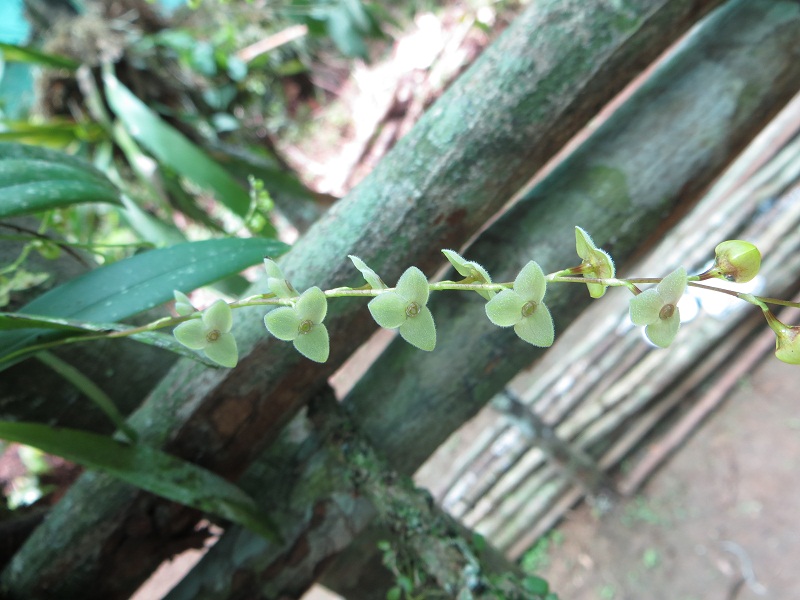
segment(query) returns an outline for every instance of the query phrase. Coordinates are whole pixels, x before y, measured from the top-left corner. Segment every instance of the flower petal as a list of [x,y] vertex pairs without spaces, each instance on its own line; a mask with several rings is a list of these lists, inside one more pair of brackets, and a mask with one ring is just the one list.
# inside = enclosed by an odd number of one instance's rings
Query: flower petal
[[427,304],[429,293],[429,289],[428,280],[419,268],[411,266],[401,276],[396,285],[396,292],[401,296],[409,301],[415,302],[422,307]]
[[665,304],[671,304],[676,305],[684,293],[687,286],[687,273],[683,267],[680,267],[664,278],[656,287]]
[[348,256],[355,266],[361,273],[365,280],[370,286],[373,289],[385,289],[388,287],[376,273],[359,258],[353,255]]
[[591,251],[596,248],[595,244],[588,233],[580,227],[576,226],[575,228],[576,240],[576,251],[579,257],[583,259],[587,259]]
[[197,350],[205,348],[208,343],[206,337],[208,330],[205,324],[199,318],[179,324],[172,333],[178,342],[190,349]]
[[217,340],[209,344],[204,348],[204,352],[208,358],[225,367],[231,368],[235,367],[238,361],[238,350],[234,336],[230,333],[223,333]]
[[389,329],[393,329],[398,327],[407,319],[406,308],[409,301],[402,297],[396,292],[385,292],[372,299],[368,304],[368,308],[373,318],[379,326]]
[[400,335],[409,343],[420,349],[427,351],[431,351],[435,348],[436,342],[436,333],[435,324],[431,312],[427,307],[423,307],[421,311],[415,317],[406,319],[404,323],[400,325],[399,330]]
[[526,301],[540,302],[544,296],[546,291],[546,283],[544,274],[540,266],[535,261],[530,261],[522,269],[515,279],[513,289]]
[[470,263],[455,251],[447,249],[443,249],[442,252],[458,273],[464,277],[469,277],[471,273]]
[[[473,261],[468,261],[452,250],[442,250],[443,253],[459,274],[466,278],[471,278],[474,283],[483,284],[492,284],[491,277],[483,266]],[[476,292],[487,300],[490,300],[497,292],[493,290],[476,290]]]
[[487,316],[492,323],[501,327],[507,327],[517,324],[522,318],[522,308],[526,301],[518,294],[515,291],[506,289],[500,292],[486,304],[485,308]]
[[324,324],[315,324],[311,331],[305,334],[299,335],[293,341],[295,348],[304,356],[315,362],[324,363],[328,359],[329,353],[329,337],[327,329]]
[[533,345],[541,347],[549,347],[553,344],[554,338],[554,326],[552,318],[548,308],[543,304],[539,304],[532,315],[524,318],[514,326],[515,333],[523,340]]
[[649,289],[634,297],[630,301],[630,317],[634,325],[641,326],[648,325],[659,320],[659,314],[665,303],[656,289]]
[[291,307],[280,307],[266,314],[264,318],[265,326],[270,333],[277,338],[286,341],[293,341],[299,334],[298,329],[300,325],[301,321],[295,309]]
[[317,287],[313,287],[306,290],[299,298],[295,306],[296,311],[300,320],[310,320],[316,324],[321,323],[326,315],[327,311],[327,299],[323,291]]
[[790,364],[800,364],[800,327],[796,326],[791,327],[785,325],[777,330],[776,347],[775,355],[780,361]]
[[679,311],[677,307],[672,316],[666,319],[659,319],[646,327],[645,332],[649,340],[654,344],[662,348],[668,347],[674,340],[678,332],[680,325],[680,320]]
[[[602,297],[605,293],[607,286],[601,284],[595,283],[586,283],[587,287],[591,297],[596,299]],[[588,275],[589,277],[593,277],[593,275]]]
[[282,271],[275,261],[268,258],[264,258],[264,266],[268,277],[273,278],[282,279],[286,279]]
[[222,333],[230,332],[232,325],[232,311],[229,305],[224,301],[220,299],[215,302],[203,312],[202,321],[209,330],[216,330]]
[[173,292],[175,300],[175,310],[179,316],[185,316],[195,312],[195,309],[191,303],[190,299],[184,294],[178,290],[174,290]]

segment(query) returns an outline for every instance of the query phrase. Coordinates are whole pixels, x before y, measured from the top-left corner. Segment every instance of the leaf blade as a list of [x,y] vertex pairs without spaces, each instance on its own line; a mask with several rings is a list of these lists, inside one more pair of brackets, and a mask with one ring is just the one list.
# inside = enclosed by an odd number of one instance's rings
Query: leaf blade
[[21,144],[0,143],[0,219],[85,202],[104,202],[121,205],[119,193],[115,186],[90,165],[61,153],[43,148],[32,149]]
[[[49,291],[20,308],[19,313],[86,322],[116,322],[172,299],[174,290],[189,291],[217,280],[262,261],[265,255],[278,256],[288,249],[287,245],[277,241],[258,238],[230,238],[181,243],[167,248],[152,250],[91,271]],[[23,348],[59,336],[58,332],[50,332],[33,329],[17,329],[13,331],[0,331],[0,359]],[[0,364],[0,371],[12,364],[8,361]]]
[[242,218],[247,215],[251,203],[247,193],[224,168],[214,161],[202,150],[182,134],[164,121],[109,72],[103,75],[104,85],[109,105],[131,135],[160,161],[197,184],[214,192],[218,200]]
[[102,435],[65,428],[58,428],[36,423],[0,421],[0,438],[38,448],[47,453],[58,455],[91,469],[100,470],[140,488],[184,505],[220,516],[242,525],[274,541],[280,539],[276,527],[258,511],[253,500],[239,488],[216,474],[154,448],[140,444],[130,445]]

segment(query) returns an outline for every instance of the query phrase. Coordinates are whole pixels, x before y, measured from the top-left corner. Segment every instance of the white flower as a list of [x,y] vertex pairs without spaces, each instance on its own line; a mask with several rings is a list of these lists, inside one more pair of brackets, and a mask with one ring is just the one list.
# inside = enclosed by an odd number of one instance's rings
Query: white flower
[[665,348],[669,346],[675,338],[680,326],[680,314],[677,304],[685,291],[688,279],[685,269],[681,267],[662,279],[655,288],[648,289],[630,300],[630,318],[635,325],[646,326],[645,333],[652,343],[660,347]]

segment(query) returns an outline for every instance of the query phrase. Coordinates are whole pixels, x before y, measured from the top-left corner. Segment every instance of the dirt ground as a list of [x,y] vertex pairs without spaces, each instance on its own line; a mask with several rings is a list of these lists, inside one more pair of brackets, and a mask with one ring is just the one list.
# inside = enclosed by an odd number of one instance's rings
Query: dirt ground
[[539,570],[562,600],[715,600],[800,599],[800,515],[797,510],[800,486],[800,369],[779,362],[770,355],[750,374],[746,375],[727,401],[654,477],[637,497],[620,504],[601,517],[585,504],[575,509],[542,547]]

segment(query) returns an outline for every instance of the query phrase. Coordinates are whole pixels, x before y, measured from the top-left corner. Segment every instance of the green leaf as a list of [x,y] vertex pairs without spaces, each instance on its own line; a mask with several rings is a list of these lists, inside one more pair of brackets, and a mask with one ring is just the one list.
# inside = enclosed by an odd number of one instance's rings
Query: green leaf
[[[21,313],[81,321],[108,322],[119,321],[172,299],[174,289],[190,291],[262,261],[264,255],[278,256],[289,248],[281,242],[256,238],[242,239],[231,238],[182,243],[168,248],[152,250],[94,270],[49,291],[21,308]],[[18,350],[65,334],[38,329],[25,329],[0,332],[0,359]],[[12,360],[0,364],[0,370],[11,365]]]
[[363,38],[351,13],[344,4],[341,4],[332,6],[326,16],[326,31],[341,53],[348,57],[368,58],[368,51]]
[[549,594],[549,585],[547,581],[539,577],[533,576],[528,576],[523,579],[522,584],[525,590],[533,594],[544,595]]
[[43,123],[7,120],[3,121],[3,131],[0,131],[0,142],[15,142],[37,146],[45,146],[62,148],[74,142],[100,141],[108,137],[99,124],[84,122],[70,122],[54,118]]
[[100,173],[88,164],[53,150],[10,143],[0,143],[0,219],[90,201],[99,202],[120,203],[118,190]]
[[68,69],[74,71],[80,67],[80,63],[67,57],[42,52],[33,48],[5,43],[0,43],[0,51],[6,61],[13,62],[24,62],[48,67]]
[[[134,327],[114,323],[85,322],[68,319],[62,319],[17,313],[0,312],[0,339],[2,339],[2,331],[18,329],[54,329],[75,334],[67,337],[59,336],[63,344],[71,341],[79,342],[88,337],[113,331],[125,331]],[[218,367],[218,363],[199,355],[180,343],[171,335],[153,331],[145,331],[127,336],[127,338],[196,360],[207,366]],[[30,352],[37,352],[40,348],[30,346]],[[1,365],[0,369],[4,368],[8,365]]]
[[[81,324],[64,319],[56,319],[25,314],[4,312],[0,312],[0,330],[23,329],[29,329],[33,327],[50,329],[54,329],[78,332],[87,331]],[[98,331],[101,329],[89,329],[88,331]]]
[[270,540],[277,541],[280,537],[275,526],[257,509],[252,499],[241,490],[226,480],[200,467],[145,445],[129,445],[101,435],[65,428],[56,428],[40,424],[0,421],[0,438],[38,448],[42,451],[60,456],[89,468],[103,471],[128,483],[168,499],[230,520],[256,532]]
[[110,107],[131,135],[162,163],[202,187],[213,191],[218,200],[239,216],[245,217],[248,212],[250,201],[247,191],[235,181],[229,173],[181,133],[166,123],[110,73],[105,73],[103,77],[106,93]]

